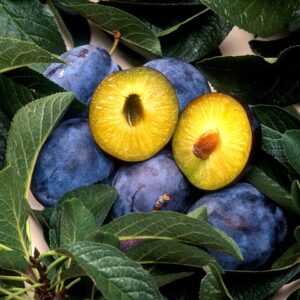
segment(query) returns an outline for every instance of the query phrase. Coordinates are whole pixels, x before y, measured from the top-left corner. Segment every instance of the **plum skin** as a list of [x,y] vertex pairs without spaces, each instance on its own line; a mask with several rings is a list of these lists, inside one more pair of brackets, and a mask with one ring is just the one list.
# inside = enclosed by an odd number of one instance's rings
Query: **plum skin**
[[191,64],[176,58],[168,57],[163,58],[155,59],[148,62],[143,65],[157,70],[166,76],[173,86],[176,92],[179,104],[179,111],[182,112],[188,103],[195,98],[203,94],[211,91],[208,82],[201,72]]
[[115,171],[115,162],[97,146],[91,134],[87,119],[83,118],[73,118],[61,122],[54,130],[43,146],[39,154],[35,167],[32,180],[31,187],[32,192],[39,202],[45,206],[53,206],[69,191],[85,186],[100,182],[110,184]]
[[248,183],[244,182],[240,182],[213,193],[208,194],[199,199],[189,210],[190,212],[202,205],[206,205],[208,212],[208,222],[213,226],[223,231],[227,234],[232,237],[239,246],[244,258],[243,262],[226,254],[215,251],[209,251],[217,260],[221,265],[225,269],[253,270],[264,266],[280,244],[283,242],[287,232],[287,223],[282,209],[256,189],[255,187]]
[[133,163],[120,167],[113,178],[112,185],[116,188],[119,195],[111,211],[111,216],[114,218],[133,212],[147,212],[153,210],[159,197],[166,193],[170,196],[170,201],[164,203],[160,210],[168,210],[180,212],[186,212],[192,204],[190,194],[190,187],[185,178],[177,166],[170,151],[163,150],[151,158],[143,162]]
[[114,62],[108,52],[103,48],[102,48],[89,44],[76,47],[62,54],[61,57],[68,63],[53,63],[48,66],[43,75],[66,90],[74,93],[79,101],[83,103],[88,104],[96,87],[105,77],[113,72],[120,70],[119,66]]

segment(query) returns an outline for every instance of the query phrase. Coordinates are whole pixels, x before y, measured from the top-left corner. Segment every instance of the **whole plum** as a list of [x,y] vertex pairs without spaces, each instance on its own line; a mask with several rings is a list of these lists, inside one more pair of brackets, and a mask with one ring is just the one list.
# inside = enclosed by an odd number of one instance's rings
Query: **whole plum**
[[190,101],[198,96],[211,91],[208,82],[199,70],[189,63],[175,58],[169,57],[161,58],[152,60],[143,65],[157,70],[164,74],[169,80],[173,86],[176,92],[179,103],[179,111],[182,112],[183,110]]
[[73,92],[80,101],[86,104],[88,104],[97,85],[109,74],[120,69],[118,65],[116,65],[107,51],[103,48],[102,48],[89,44],[76,47],[62,54],[61,57],[68,63],[51,63],[44,73],[44,76],[56,83],[68,91]]
[[32,192],[39,202],[45,206],[53,206],[62,198],[65,193],[77,188],[93,184],[99,182],[110,184],[113,176],[115,168],[113,160],[98,147],[91,135],[87,119],[83,118],[74,118],[61,122],[53,131],[51,135],[42,147],[38,157],[33,175],[31,186]]
[[117,189],[119,196],[112,209],[112,217],[117,217],[132,212],[146,212],[156,210],[168,210],[180,212],[186,212],[191,205],[190,188],[187,182],[174,161],[170,151],[163,150],[151,158],[142,162],[125,165],[119,168],[113,179],[112,185]]
[[229,269],[252,270],[264,266],[277,248],[283,241],[287,232],[287,223],[282,209],[256,189],[255,187],[248,183],[240,182],[229,187],[213,193],[208,194],[199,199],[189,210],[189,213],[202,205],[206,205],[208,212],[208,222],[213,226],[223,231],[233,238],[239,246],[244,258],[242,261],[216,251],[210,251],[212,255],[216,258],[223,268]]

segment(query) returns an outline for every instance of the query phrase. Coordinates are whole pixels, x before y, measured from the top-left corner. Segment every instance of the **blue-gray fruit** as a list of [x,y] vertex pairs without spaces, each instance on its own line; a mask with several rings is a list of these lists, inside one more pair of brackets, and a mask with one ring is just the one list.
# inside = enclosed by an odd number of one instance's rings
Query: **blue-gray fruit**
[[180,212],[186,212],[191,205],[190,194],[190,187],[174,161],[170,151],[163,150],[148,160],[142,162],[125,165],[120,168],[114,177],[112,184],[118,191],[119,196],[112,209],[112,217],[118,217],[133,212],[146,212],[156,210],[168,210]]
[[56,127],[42,148],[38,157],[33,175],[31,187],[32,192],[39,202],[45,206],[53,206],[68,192],[72,190],[99,182],[106,183],[111,183],[115,168],[112,159],[99,148],[91,135],[87,119],[81,118],[74,118],[62,122]]
[[119,70],[118,64],[116,65],[107,51],[103,48],[102,48],[89,44],[76,47],[62,54],[61,57],[68,63],[53,63],[48,67],[43,75],[66,90],[74,93],[79,101],[88,104],[95,88],[106,76],[115,71]]
[[190,208],[189,213],[202,205],[206,205],[208,212],[208,222],[213,226],[223,231],[233,238],[239,246],[244,258],[242,261],[216,251],[210,251],[225,269],[236,269],[253,270],[264,266],[275,251],[285,238],[287,231],[287,223],[285,217],[281,208],[277,206],[274,202],[267,198],[253,186],[248,183],[239,182],[229,187],[213,193],[208,194],[200,199]]
[[179,110],[181,113],[189,102],[198,96],[211,91],[208,82],[199,70],[189,63],[175,58],[168,57],[152,60],[143,65],[157,70],[164,74],[169,80],[173,86],[176,92],[179,104]]

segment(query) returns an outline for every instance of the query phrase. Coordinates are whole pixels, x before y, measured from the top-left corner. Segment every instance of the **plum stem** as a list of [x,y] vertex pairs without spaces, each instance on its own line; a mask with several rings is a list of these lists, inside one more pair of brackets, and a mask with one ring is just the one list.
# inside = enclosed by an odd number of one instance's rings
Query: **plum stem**
[[193,154],[197,157],[205,161],[216,148],[220,141],[220,137],[219,132],[217,129],[210,129],[201,135],[196,141],[193,146]]
[[172,199],[170,197],[167,193],[162,194],[164,195],[159,196],[158,200],[156,201],[154,206],[153,211],[160,211],[163,206]]
[[117,30],[113,30],[114,41],[112,47],[109,52],[110,56],[112,56],[118,45],[121,37],[121,32]]

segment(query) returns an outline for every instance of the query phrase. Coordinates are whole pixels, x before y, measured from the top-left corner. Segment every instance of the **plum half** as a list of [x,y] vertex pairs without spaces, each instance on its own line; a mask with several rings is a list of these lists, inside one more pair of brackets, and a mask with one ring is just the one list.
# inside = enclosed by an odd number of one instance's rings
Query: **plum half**
[[259,135],[260,128],[259,124],[251,112],[249,108],[244,106],[232,97],[221,93],[207,93],[197,98],[190,102],[181,115],[173,137],[172,148],[175,160],[182,171],[193,185],[204,190],[216,190],[226,186],[240,178],[248,166],[248,162],[258,140],[255,135]]
[[178,102],[174,88],[165,76],[157,71],[147,67],[138,67],[113,73],[104,79],[97,87],[92,98],[89,111],[89,120],[91,131],[98,145],[105,151],[115,157],[124,161],[141,161],[150,158],[158,152],[168,143],[172,136],[177,123],[179,112]]

